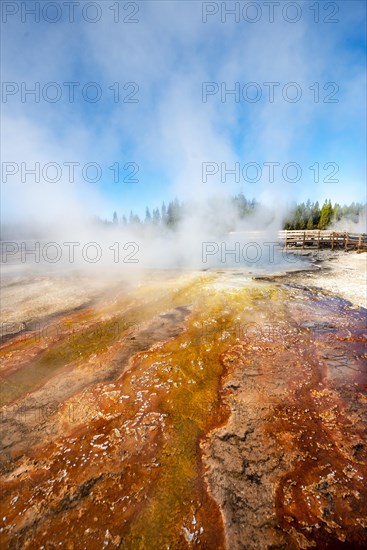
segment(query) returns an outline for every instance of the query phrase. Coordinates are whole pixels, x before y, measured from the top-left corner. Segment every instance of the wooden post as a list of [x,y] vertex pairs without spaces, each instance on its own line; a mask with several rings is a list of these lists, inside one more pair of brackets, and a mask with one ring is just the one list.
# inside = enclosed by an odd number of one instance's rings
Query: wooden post
[[320,249],[320,235],[321,231],[319,229],[318,234],[318,249]]
[[333,232],[332,235],[331,245],[331,249],[334,250],[334,238],[335,232]]
[[357,253],[360,253],[361,252],[362,244],[362,235],[360,235],[358,241],[358,246]]
[[304,230],[303,237],[303,241],[302,250],[304,250],[306,237],[306,233]]
[[349,238],[349,234],[347,231],[346,235],[345,250],[346,252],[348,248]]

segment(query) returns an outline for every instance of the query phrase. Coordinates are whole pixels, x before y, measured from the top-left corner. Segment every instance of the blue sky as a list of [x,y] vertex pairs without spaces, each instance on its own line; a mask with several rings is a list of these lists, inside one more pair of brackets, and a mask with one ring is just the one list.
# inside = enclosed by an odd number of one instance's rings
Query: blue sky
[[[260,19],[252,24],[241,16],[237,23],[230,14],[221,22],[221,3],[190,1],[145,1],[128,3],[105,0],[88,9],[87,18],[100,11],[100,20],[92,24],[81,11],[82,1],[75,8],[75,21],[71,23],[65,5],[59,1],[61,17],[55,24],[44,19],[56,17],[52,9],[36,23],[30,14],[22,23],[21,2],[8,2],[2,25],[2,80],[19,87],[19,93],[7,87],[6,103],[2,95],[2,162],[42,166],[56,161],[62,168],[68,162],[79,162],[74,183],[68,182],[68,170],[63,168],[60,181],[35,183],[29,174],[21,183],[21,170],[3,182],[5,220],[33,216],[78,215],[79,211],[111,217],[113,210],[126,214],[132,209],[143,214],[146,205],[153,207],[175,197],[205,199],[213,194],[242,192],[277,207],[293,200],[322,200],[329,198],[342,203],[365,199],[366,131],[365,92],[366,3],[362,1],[319,2],[319,22],[314,21],[313,2],[297,1],[301,17],[294,24],[286,19],[294,17],[295,11],[282,12],[285,2],[280,1],[271,24],[265,3],[258,0]],[[229,175],[221,182],[221,171],[202,182],[203,162],[220,167],[223,162],[229,170],[240,164],[240,181]],[[95,82],[103,94],[96,103],[86,101],[80,90],[89,82]],[[82,169],[88,163],[98,163],[102,173],[100,181],[93,183],[83,178]],[[261,178],[257,182],[243,178],[242,168],[254,162],[261,168]],[[29,89],[39,82],[41,93],[39,104],[29,94],[22,103],[21,82]],[[284,177],[282,171],[291,162],[302,170],[299,182]],[[203,102],[202,90],[204,82],[217,83],[219,91]],[[44,99],[41,92],[53,94],[52,81],[63,91],[60,100],[54,103]],[[237,102],[232,94],[221,98],[220,88],[233,89],[237,82],[242,94]],[[76,82],[75,101],[71,104],[65,82]],[[299,89],[302,94],[298,102],[284,100],[283,89],[291,95]],[[274,182],[270,181],[265,163],[276,163]],[[120,165],[120,181],[116,184],[110,165]],[[274,101],[270,103],[268,82],[276,82]],[[118,4],[121,19],[115,23],[112,8]],[[132,166],[137,166],[136,182],[128,181]],[[251,102],[255,88],[262,94],[258,102]],[[310,166],[319,166],[318,183]],[[219,10],[203,20],[203,11]],[[329,181],[337,165],[336,182]],[[118,102],[114,101],[117,86],[120,94]],[[12,15],[13,5],[18,5],[19,11]],[[122,98],[138,100],[130,103],[122,102]],[[249,2],[239,2],[241,11]],[[227,1],[228,10],[237,3]],[[318,86],[320,99],[314,102]],[[92,95],[96,89],[91,86],[87,91]]]

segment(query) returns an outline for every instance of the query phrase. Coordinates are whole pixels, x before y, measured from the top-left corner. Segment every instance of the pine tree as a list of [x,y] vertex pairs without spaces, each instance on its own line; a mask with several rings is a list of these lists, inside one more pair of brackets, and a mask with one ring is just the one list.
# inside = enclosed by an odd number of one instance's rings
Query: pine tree
[[153,210],[153,224],[155,225],[159,225],[160,221],[161,221],[160,212],[158,208],[157,208]]
[[161,219],[163,224],[166,224],[167,222],[167,212],[165,202],[162,203],[161,214]]
[[337,203],[335,203],[333,208],[333,212],[332,221],[335,222],[339,221],[340,219],[340,205]]
[[150,224],[152,220],[152,217],[150,211],[148,207],[146,207],[145,222],[146,224]]
[[313,218],[312,214],[310,214],[307,224],[306,229],[311,230],[313,229]]
[[332,217],[333,211],[330,199],[329,201],[325,201],[325,202],[321,210],[321,212],[320,219],[318,224],[318,228],[322,230],[326,229],[327,227],[330,223]]
[[314,228],[317,228],[319,223],[321,213],[318,201],[313,205],[312,211],[313,223]]
[[175,222],[174,215],[174,206],[172,202],[170,202],[167,208],[166,222],[167,226],[172,227],[170,228],[174,227]]

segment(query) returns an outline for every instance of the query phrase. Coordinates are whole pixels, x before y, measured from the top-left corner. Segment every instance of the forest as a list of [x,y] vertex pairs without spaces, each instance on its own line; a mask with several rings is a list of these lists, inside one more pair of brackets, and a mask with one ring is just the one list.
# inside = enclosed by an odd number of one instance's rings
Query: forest
[[[358,202],[353,202],[349,205],[336,203],[332,204],[330,200],[326,200],[321,206],[318,201],[314,202],[308,201],[294,204],[290,208],[284,220],[282,228],[288,230],[319,229],[323,230],[343,219],[347,219],[357,224],[362,213],[366,209],[366,205]],[[185,215],[190,212],[190,205],[176,199],[167,205],[163,202],[161,208],[157,207],[151,210],[146,206],[145,217],[140,217],[132,211],[126,216],[119,217],[116,210],[113,214],[112,221],[104,220],[103,224],[139,225],[143,224],[148,225],[164,226],[174,229]],[[261,204],[254,199],[249,200],[241,193],[229,199],[239,220],[249,219],[257,213],[261,212]]]

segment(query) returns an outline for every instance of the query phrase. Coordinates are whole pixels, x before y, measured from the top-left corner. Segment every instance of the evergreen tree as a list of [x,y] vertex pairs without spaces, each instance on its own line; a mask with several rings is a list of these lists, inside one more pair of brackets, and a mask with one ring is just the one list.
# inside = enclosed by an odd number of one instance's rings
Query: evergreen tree
[[170,202],[167,208],[166,223],[168,227],[174,227],[175,222],[174,213],[174,206],[172,202]]
[[118,224],[118,219],[116,211],[113,213],[113,224]]
[[340,214],[340,205],[337,203],[335,203],[333,209],[332,223],[333,221],[334,223],[340,220],[341,219]]
[[325,201],[325,202],[321,210],[321,212],[320,219],[318,224],[318,228],[322,230],[326,229],[327,227],[330,223],[332,216],[333,212],[332,207],[330,200],[329,201]]
[[313,224],[314,228],[317,228],[319,223],[321,213],[318,201],[313,205],[312,210]]
[[161,220],[160,212],[158,208],[157,208],[153,210],[153,224],[155,225],[159,225]]
[[165,202],[162,203],[161,214],[161,219],[163,224],[166,224],[167,222],[167,212]]
[[150,211],[148,207],[146,207],[145,222],[146,224],[150,224],[152,220],[152,217]]

